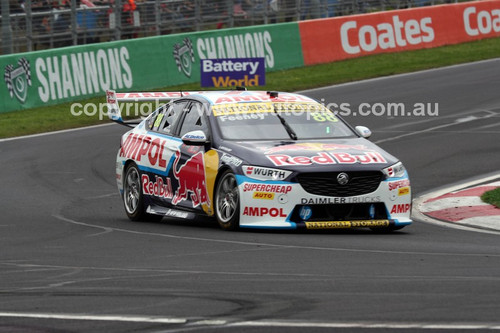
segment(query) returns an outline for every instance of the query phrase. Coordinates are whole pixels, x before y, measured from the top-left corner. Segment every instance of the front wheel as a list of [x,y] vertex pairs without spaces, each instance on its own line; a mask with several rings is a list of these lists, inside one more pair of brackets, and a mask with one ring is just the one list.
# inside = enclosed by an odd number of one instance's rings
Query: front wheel
[[236,230],[239,226],[239,191],[235,175],[230,170],[226,170],[222,175],[219,182],[217,184],[215,196],[215,208],[217,220],[222,229],[227,230]]
[[130,220],[135,221],[158,221],[162,219],[162,215],[157,215],[146,213],[144,205],[143,195],[141,186],[140,173],[137,166],[133,163],[126,167],[123,188],[123,199],[126,213]]

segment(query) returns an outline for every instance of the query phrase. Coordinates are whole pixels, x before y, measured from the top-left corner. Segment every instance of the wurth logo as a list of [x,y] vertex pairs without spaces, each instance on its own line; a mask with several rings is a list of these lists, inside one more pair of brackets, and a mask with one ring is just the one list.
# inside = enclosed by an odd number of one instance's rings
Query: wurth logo
[[290,171],[275,169],[260,167],[247,166],[243,166],[243,170],[245,174],[249,177],[260,180],[283,180],[287,178],[291,173]]

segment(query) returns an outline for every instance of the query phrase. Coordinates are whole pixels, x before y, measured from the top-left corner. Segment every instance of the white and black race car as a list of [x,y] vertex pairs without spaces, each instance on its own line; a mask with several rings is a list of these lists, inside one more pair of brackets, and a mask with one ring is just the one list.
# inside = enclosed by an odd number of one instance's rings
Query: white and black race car
[[107,92],[109,116],[113,121],[123,123],[118,101],[136,101],[169,100],[123,136],[117,157],[116,178],[127,216],[133,220],[160,219],[165,216],[190,219],[199,214],[215,217],[223,229],[249,228],[316,229],[366,228],[388,230],[396,230],[410,224],[411,190],[408,176],[402,162],[366,139],[372,134],[366,127],[359,126],[354,128],[315,100],[299,94],[276,92],[234,90],[234,91],[123,93]]

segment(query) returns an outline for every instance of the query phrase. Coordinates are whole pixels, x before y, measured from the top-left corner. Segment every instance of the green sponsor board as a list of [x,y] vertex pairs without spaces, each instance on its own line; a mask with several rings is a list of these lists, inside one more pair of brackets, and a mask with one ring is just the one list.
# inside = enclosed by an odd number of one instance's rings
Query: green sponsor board
[[264,57],[266,62],[266,72],[304,66],[298,25],[294,23],[280,24],[162,36],[63,48],[51,50],[0,56],[0,68],[4,69],[4,80],[0,84],[0,112],[5,112],[31,108],[44,105],[52,105],[102,95],[106,89],[113,89],[117,91],[136,91],[200,81],[200,59],[207,59]]

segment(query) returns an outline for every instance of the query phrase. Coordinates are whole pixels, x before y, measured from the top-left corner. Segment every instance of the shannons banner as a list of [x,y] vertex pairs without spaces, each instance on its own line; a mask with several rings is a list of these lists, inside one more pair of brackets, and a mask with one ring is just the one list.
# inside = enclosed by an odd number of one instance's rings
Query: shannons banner
[[5,112],[61,103],[102,95],[109,89],[120,91],[142,90],[200,81],[200,61],[204,59],[220,59],[263,58],[265,62],[266,72],[304,66],[297,23],[282,24],[270,25],[163,36],[64,48],[4,56],[0,56],[0,68],[4,70],[4,80],[0,84],[0,112]]

